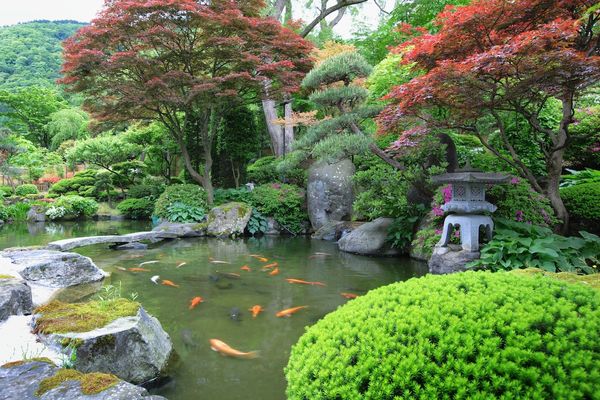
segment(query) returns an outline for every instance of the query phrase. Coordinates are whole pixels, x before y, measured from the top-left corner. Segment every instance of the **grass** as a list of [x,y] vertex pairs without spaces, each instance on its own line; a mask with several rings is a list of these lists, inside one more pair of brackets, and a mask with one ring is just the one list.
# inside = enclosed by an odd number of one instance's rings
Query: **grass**
[[108,300],[94,301],[85,303],[66,304],[59,301],[55,301],[37,308],[34,312],[41,315],[36,321],[35,332],[47,334],[57,333],[80,332],[87,332],[105,326],[118,318],[132,316],[136,315],[140,307],[139,303],[125,299],[120,298]]
[[600,290],[600,274],[578,275],[574,273],[570,272],[565,272],[555,273],[535,268],[529,268],[525,269],[521,269],[510,271],[513,273],[523,275],[542,275],[546,277],[549,277],[571,283],[576,283],[584,285],[595,289]]
[[86,395],[96,394],[108,389],[115,385],[119,382],[119,378],[113,375],[101,373],[94,373],[84,374],[78,371],[71,369],[59,369],[54,376],[45,379],[41,381],[35,394],[37,396],[41,396],[45,393],[59,386],[64,382],[69,381],[79,381],[81,386],[82,393]]
[[118,216],[122,215],[116,207],[110,207],[109,203],[105,202],[101,202],[103,203],[99,203],[98,211],[95,213],[98,215],[103,215]]

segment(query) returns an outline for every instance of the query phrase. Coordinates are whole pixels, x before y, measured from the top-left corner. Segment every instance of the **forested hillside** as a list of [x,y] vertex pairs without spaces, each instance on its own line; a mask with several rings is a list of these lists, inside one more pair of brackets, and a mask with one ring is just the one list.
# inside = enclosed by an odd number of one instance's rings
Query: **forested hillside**
[[61,42],[85,24],[74,21],[36,21],[10,26],[0,27],[0,88],[9,90],[34,85],[46,86],[53,84],[58,77],[62,60],[61,56],[62,48]]

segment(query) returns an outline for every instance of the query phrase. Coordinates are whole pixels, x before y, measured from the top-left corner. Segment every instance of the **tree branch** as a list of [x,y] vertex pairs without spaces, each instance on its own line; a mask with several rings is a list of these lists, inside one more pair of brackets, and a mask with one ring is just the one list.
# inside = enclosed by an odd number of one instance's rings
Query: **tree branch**
[[336,4],[324,10],[321,10],[320,14],[304,28],[300,35],[305,38],[322,20],[334,12],[346,7],[366,2],[368,0],[339,0]]

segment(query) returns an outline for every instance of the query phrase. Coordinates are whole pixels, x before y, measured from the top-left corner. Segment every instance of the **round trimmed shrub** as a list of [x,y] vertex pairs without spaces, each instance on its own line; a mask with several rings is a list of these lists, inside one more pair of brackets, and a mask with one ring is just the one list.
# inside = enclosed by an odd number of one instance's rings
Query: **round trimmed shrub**
[[285,173],[278,172],[277,168],[281,160],[273,156],[267,156],[258,159],[247,166],[246,170],[247,176],[247,180],[256,184],[264,184],[281,181],[284,177],[286,182],[300,186],[304,186],[307,176],[306,170],[298,167],[287,169]]
[[163,218],[170,220],[169,208],[176,203],[179,203],[189,207],[205,209],[208,209],[206,191],[201,187],[194,184],[178,184],[167,187],[157,200],[154,210],[154,215]]
[[292,399],[479,399],[552,398],[593,399],[600,391],[600,342],[597,337],[600,327],[600,292],[582,285],[569,283],[546,277],[525,277],[510,273],[467,272],[444,276],[431,275],[383,287],[348,303],[309,328],[294,347],[285,371],[288,383],[287,398]]
[[8,197],[13,195],[14,194],[14,190],[11,186],[5,185],[0,185],[0,196],[3,197]]
[[131,198],[123,201],[117,205],[117,208],[121,214],[127,218],[134,219],[150,219],[154,209],[154,203],[151,199],[145,198]]
[[58,198],[47,211],[46,214],[51,220],[64,219],[68,219],[89,218],[95,215],[98,209],[98,204],[95,200],[75,195],[66,195]]
[[22,184],[24,185],[20,185],[15,188],[15,193],[17,196],[21,196],[34,195],[39,193],[38,189],[37,189],[36,185],[32,184]]
[[585,220],[600,220],[600,183],[587,183],[564,188],[560,190],[561,197],[570,215],[578,219]]

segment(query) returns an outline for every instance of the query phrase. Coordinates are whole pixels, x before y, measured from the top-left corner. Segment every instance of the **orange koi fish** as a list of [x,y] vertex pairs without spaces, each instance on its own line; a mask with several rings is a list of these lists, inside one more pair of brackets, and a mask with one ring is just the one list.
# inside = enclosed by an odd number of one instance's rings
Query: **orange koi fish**
[[263,262],[268,262],[268,259],[260,255],[250,254],[249,256],[257,259],[258,261]]
[[283,310],[276,313],[276,317],[289,317],[293,314],[301,310],[302,309],[308,308],[308,306],[297,306],[299,307],[295,307]]
[[191,300],[189,308],[190,310],[194,309],[197,305],[205,301],[204,300],[202,297],[198,296],[199,297],[195,297]]
[[340,295],[347,299],[354,299],[358,297],[359,297],[359,295],[352,293],[341,292]]
[[271,268],[279,266],[277,262],[273,262],[275,263],[268,264],[262,267],[262,269],[263,271]]
[[254,305],[253,307],[248,310],[251,311],[252,315],[253,318],[257,318],[255,317],[260,313],[264,311],[263,307],[259,305]]
[[243,266],[239,269],[245,271],[250,272],[251,270],[251,268],[249,266],[245,265]]
[[162,280],[162,285],[178,288],[180,286],[169,280]]
[[277,267],[269,273],[269,275],[274,276],[278,274],[280,273],[278,272],[280,272],[278,268]]
[[249,359],[253,359],[258,357],[258,351],[246,352],[242,352],[234,349],[225,343],[220,340],[216,339],[210,339],[209,341],[211,349],[220,353],[227,356],[238,358]]
[[286,281],[293,284],[301,284],[310,285],[325,286],[327,285],[321,282],[310,282],[298,279],[291,278],[287,278]]
[[149,269],[141,268],[129,268],[129,271],[134,272],[150,272],[150,270]]

